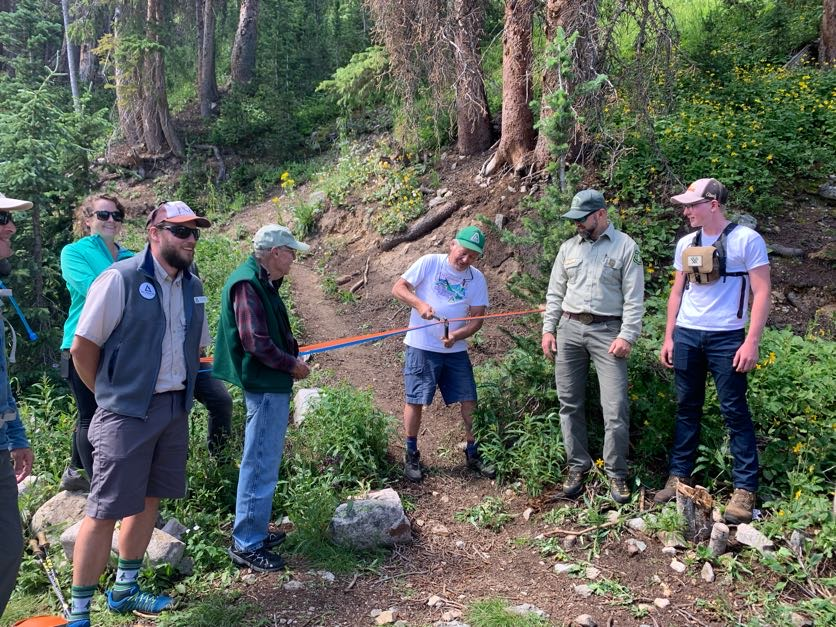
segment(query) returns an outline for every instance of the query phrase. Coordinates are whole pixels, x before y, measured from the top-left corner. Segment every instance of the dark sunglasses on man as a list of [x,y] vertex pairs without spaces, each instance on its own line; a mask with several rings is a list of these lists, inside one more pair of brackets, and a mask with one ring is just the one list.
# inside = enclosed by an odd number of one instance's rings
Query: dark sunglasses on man
[[120,211],[114,211],[100,210],[93,213],[99,221],[106,222],[111,218],[116,222],[120,223],[124,221],[124,214]]
[[10,212],[2,211],[0,214],[0,225],[5,225],[11,222],[13,223],[14,221]]
[[189,238],[189,236],[193,236],[195,240],[198,240],[200,236],[200,232],[199,228],[194,228],[181,225],[174,225],[162,223],[155,225],[157,229],[167,230],[173,234],[176,238],[184,240]]

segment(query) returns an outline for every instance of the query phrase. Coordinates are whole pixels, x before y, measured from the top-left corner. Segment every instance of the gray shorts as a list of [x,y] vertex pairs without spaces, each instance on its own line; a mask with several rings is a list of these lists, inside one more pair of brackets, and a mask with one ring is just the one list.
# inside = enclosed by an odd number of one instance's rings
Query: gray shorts
[[153,396],[145,420],[111,412],[102,408],[96,410],[89,429],[89,438],[93,448],[93,477],[86,510],[88,516],[98,519],[118,519],[140,513],[145,509],[145,497],[182,498],[186,493],[186,464],[188,453],[188,415],[184,408],[184,391],[157,394]]

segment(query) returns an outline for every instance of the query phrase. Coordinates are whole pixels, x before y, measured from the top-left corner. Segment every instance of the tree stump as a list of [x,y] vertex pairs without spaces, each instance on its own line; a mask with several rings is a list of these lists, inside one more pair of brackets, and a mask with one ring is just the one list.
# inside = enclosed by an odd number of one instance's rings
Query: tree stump
[[718,522],[713,525],[711,532],[709,543],[709,549],[715,557],[725,554],[727,548],[729,532],[728,526],[723,523]]
[[703,486],[690,487],[679,481],[677,489],[677,510],[685,519],[684,535],[686,540],[693,542],[700,542],[708,539],[711,533],[712,521],[713,498]]

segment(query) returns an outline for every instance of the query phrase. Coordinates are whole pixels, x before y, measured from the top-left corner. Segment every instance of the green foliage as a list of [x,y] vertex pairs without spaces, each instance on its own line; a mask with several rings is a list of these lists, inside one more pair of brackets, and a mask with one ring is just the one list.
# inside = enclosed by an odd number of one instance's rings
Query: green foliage
[[237,627],[241,625],[250,625],[254,622],[244,621],[249,614],[254,614],[258,607],[249,602],[240,600],[241,594],[237,592],[220,591],[211,593],[201,597],[189,599],[189,605],[184,608],[178,608],[178,612],[166,612],[156,619],[156,624],[162,627]]
[[318,476],[329,477],[333,486],[352,487],[382,477],[386,469],[385,463],[388,438],[392,425],[392,418],[374,407],[371,392],[354,389],[345,383],[336,387],[323,390],[320,397],[308,412],[304,421],[297,431],[290,435],[290,446],[294,453],[294,466],[302,465],[316,470]]
[[371,46],[365,50],[354,54],[348,64],[334,71],[333,78],[321,82],[317,87],[317,91],[326,93],[332,96],[346,115],[354,112],[362,108],[371,109],[383,103],[387,97],[385,74],[388,68],[388,57],[385,50],[382,46]]
[[467,522],[478,528],[490,529],[495,532],[500,531],[504,525],[513,520],[513,516],[508,513],[505,504],[501,498],[492,496],[485,496],[480,503],[470,508],[455,513],[454,518],[457,522]]
[[[382,207],[373,215],[372,222],[379,234],[386,235],[404,231],[410,223],[426,211],[418,177],[426,171],[423,164],[413,165],[403,164],[399,168],[397,162],[381,159],[375,164],[376,190],[373,197],[381,203]],[[405,158],[410,159],[408,153]]]
[[204,285],[204,292],[207,297],[206,313],[211,331],[216,329],[219,316],[222,290],[226,280],[237,267],[245,260],[249,253],[239,244],[222,235],[213,234],[209,231],[204,231],[205,235],[198,241],[195,258],[198,266],[198,272]]
[[[0,13],[0,30],[3,34],[3,45],[0,51],[0,67],[12,69],[9,73],[22,83],[31,83],[43,81],[49,74],[48,64],[55,61],[50,56],[53,51],[60,49],[63,32],[61,21],[60,5],[36,0],[19,0],[7,10]],[[3,88],[4,98],[7,92]]]
[[502,482],[514,478],[520,479],[529,494],[537,495],[560,475],[560,467],[565,458],[559,417],[552,409],[556,403],[552,366],[542,356],[533,338],[515,338],[516,345],[501,362],[476,369],[480,403],[476,411],[475,431],[483,457],[495,465],[498,477]]
[[483,599],[472,604],[468,609],[466,614],[468,623],[474,627],[545,627],[550,624],[547,619],[530,613],[522,614],[515,613],[510,610],[506,601],[501,599]]

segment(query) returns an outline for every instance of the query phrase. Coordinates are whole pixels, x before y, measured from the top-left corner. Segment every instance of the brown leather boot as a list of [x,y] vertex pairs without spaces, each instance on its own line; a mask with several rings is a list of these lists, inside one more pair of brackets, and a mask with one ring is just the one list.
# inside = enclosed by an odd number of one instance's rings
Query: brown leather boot
[[689,486],[693,486],[693,480],[689,477],[681,477],[674,475],[670,475],[667,480],[664,488],[655,494],[654,498],[654,502],[661,504],[671,501],[676,497],[677,489],[680,482]]
[[725,521],[730,524],[739,524],[751,522],[755,503],[756,494],[747,490],[738,488],[734,492],[725,510],[724,517]]

